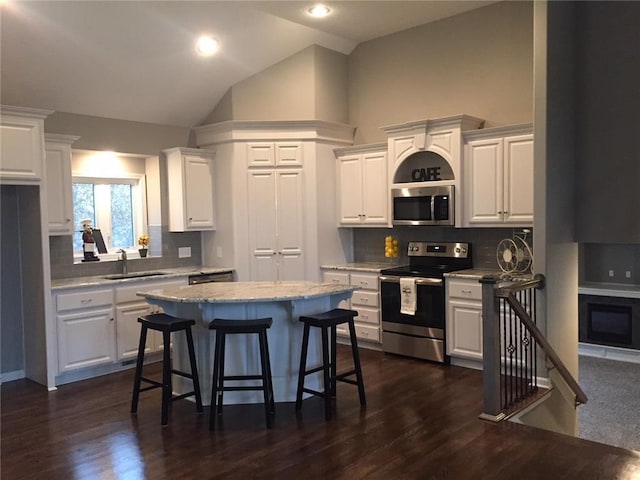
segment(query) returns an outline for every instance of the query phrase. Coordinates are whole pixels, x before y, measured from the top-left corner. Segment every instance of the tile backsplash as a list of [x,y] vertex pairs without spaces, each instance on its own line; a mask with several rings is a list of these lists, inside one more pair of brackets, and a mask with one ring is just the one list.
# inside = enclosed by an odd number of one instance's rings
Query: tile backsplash
[[[496,249],[500,241],[505,238],[512,238],[514,233],[520,233],[523,229],[499,228],[460,228],[424,226],[407,226],[390,229],[354,229],[354,262],[383,262],[387,260],[384,256],[384,240],[387,235],[391,235],[399,240],[400,252],[399,263],[408,263],[407,252],[407,245],[409,241],[454,242],[467,242],[472,244],[473,268],[485,268],[498,269],[496,257]],[[527,234],[527,241],[533,249],[533,231]]]
[[[166,227],[157,227],[149,226],[149,235],[152,240],[150,247],[150,256],[143,259],[132,259],[128,261],[128,267],[131,272],[193,266],[200,266],[202,257],[201,246],[201,232],[169,232]],[[51,263],[51,276],[52,280],[78,277],[119,273],[121,268],[119,262],[113,261],[103,261],[74,264],[72,240],[72,236],[50,236],[49,240]],[[191,258],[178,258],[178,247],[191,247]],[[153,239],[161,238],[161,242],[153,242]]]

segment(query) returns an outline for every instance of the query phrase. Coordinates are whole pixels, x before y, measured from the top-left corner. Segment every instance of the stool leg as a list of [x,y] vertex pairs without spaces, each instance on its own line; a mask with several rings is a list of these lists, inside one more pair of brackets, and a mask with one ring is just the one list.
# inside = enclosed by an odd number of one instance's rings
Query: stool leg
[[323,327],[322,329],[322,340],[323,372],[324,380],[323,378],[324,388],[324,392],[323,392],[325,407],[325,416],[326,420],[331,420],[331,386],[329,358],[328,343],[328,329]]
[[217,402],[217,411],[218,415],[222,415],[223,406],[224,384],[225,367],[226,343],[226,334],[222,332],[220,342],[220,350],[218,384],[217,393],[218,397]]
[[136,366],[131,407],[131,413],[136,413],[138,404],[144,359],[144,355],[146,344],[147,328],[145,324],[141,324],[141,332],[139,342],[139,347]]
[[191,327],[187,327],[185,332],[186,334],[187,344],[191,369],[191,372],[196,402],[196,409],[200,414],[203,410],[201,395],[200,384],[197,369],[194,347],[193,338],[192,334]]
[[353,359],[357,382],[360,402],[361,405],[366,405],[366,401],[363,377],[361,367],[358,347],[357,343],[357,339],[355,331],[355,327],[353,317],[349,321],[349,328],[351,344]]
[[217,331],[216,333],[214,355],[214,360],[212,382],[211,392],[210,409],[210,417],[209,426],[210,430],[215,429],[215,420],[217,411],[216,407],[218,383],[219,370],[220,366],[219,363],[221,335]]
[[172,373],[170,353],[170,331],[163,331],[163,341],[164,345],[163,350],[163,375],[162,398],[162,404],[161,423],[163,426],[168,424],[169,409],[172,397],[172,382],[171,377]]
[[267,371],[267,377],[269,384],[270,406],[270,412],[273,416],[275,413],[275,401],[273,385],[272,373],[271,369],[269,349],[268,342],[268,336],[265,330],[265,351]]
[[267,428],[271,428],[272,424],[271,419],[271,406],[270,383],[268,377],[268,372],[266,344],[267,339],[266,336],[266,330],[262,330],[258,333],[259,341],[260,359],[261,363],[262,385],[264,401],[265,416]]
[[302,404],[302,398],[304,386],[305,374],[307,355],[309,336],[309,326],[306,322],[304,325],[300,363],[297,392],[296,399],[296,405],[295,409],[300,411]]
[[331,396],[336,398],[337,392],[337,383],[336,379],[337,371],[337,355],[336,348],[337,340],[336,325],[331,325],[331,336],[330,340],[331,356],[331,368],[330,372],[331,384]]

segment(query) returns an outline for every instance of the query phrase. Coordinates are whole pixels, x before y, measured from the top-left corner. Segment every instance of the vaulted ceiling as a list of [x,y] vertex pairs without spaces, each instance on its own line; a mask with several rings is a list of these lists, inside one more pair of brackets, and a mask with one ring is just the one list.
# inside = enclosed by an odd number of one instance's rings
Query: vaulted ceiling
[[[1,104],[36,107],[78,114],[188,127],[198,124],[214,107],[230,86],[314,44],[349,54],[359,43],[487,5],[494,1],[326,1],[333,14],[323,19],[313,18],[306,14],[313,2],[295,1],[29,1],[0,0],[2,10],[0,20]],[[199,57],[194,50],[195,39],[204,32],[215,36],[222,46],[213,57]]]

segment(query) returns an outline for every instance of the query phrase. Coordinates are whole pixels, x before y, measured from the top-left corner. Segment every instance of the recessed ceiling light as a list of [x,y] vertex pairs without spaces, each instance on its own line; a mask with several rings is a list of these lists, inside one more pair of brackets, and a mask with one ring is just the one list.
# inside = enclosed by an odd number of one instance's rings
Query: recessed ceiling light
[[308,10],[308,12],[311,16],[320,18],[326,16],[330,14],[331,10],[330,8],[324,5],[319,4],[312,7]]
[[211,37],[207,35],[203,35],[197,40],[196,45],[196,50],[199,55],[204,56],[210,56],[217,52],[219,45],[218,41]]

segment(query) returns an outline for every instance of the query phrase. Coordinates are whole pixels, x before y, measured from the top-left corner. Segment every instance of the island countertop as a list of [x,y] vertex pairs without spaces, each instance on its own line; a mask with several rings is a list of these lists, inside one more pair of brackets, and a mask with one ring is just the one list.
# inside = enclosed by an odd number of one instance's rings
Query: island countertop
[[196,303],[200,304],[213,303],[239,303],[272,302],[308,299],[342,293],[353,292],[357,287],[353,286],[305,281],[288,281],[276,282],[271,281],[267,282],[221,282],[153,290],[138,293],[138,295],[144,297],[148,300],[154,300],[184,303]]

